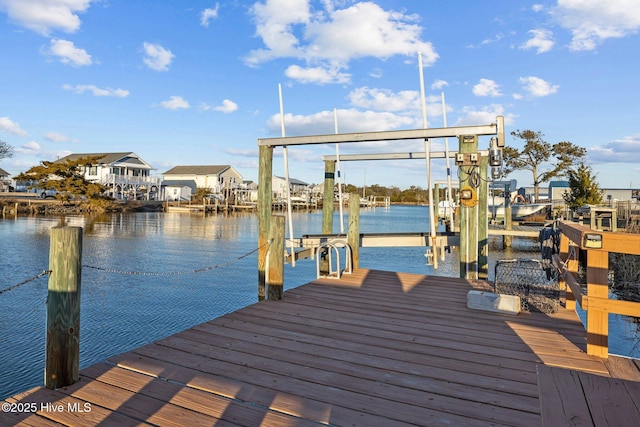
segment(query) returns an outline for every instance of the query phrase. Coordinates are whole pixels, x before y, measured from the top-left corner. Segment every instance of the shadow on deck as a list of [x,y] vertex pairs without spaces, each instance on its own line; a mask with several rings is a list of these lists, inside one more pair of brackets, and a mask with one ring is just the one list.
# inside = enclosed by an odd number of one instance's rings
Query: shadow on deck
[[363,426],[428,425],[541,425],[537,366],[559,367],[606,376],[611,376],[603,360],[585,355],[585,331],[575,313],[562,309],[557,314],[523,313],[517,316],[470,310],[466,308],[466,295],[473,285],[462,279],[368,270],[359,270],[341,280],[319,280],[286,292],[283,300],[260,302],[84,369],[78,384],[58,390],[35,388],[6,400],[38,404],[38,414],[0,413],[0,423],[35,425],[241,425],[248,426],[341,425]]

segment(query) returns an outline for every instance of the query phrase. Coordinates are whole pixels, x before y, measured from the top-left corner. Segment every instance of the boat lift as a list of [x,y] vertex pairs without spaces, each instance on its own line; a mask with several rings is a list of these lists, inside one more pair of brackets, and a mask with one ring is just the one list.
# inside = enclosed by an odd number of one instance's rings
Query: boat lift
[[[479,219],[483,212],[486,218],[487,200],[486,184],[480,195],[468,190],[470,181],[478,176],[488,181],[486,176],[491,154],[478,150],[478,136],[496,136],[491,142],[493,150],[503,148],[505,143],[504,134],[504,118],[497,115],[496,122],[488,125],[464,126],[371,132],[345,133],[267,138],[258,139],[259,152],[258,229],[258,274],[259,298],[264,296],[266,259],[268,251],[269,232],[272,212],[272,165],[274,148],[295,145],[341,144],[363,142],[403,140],[427,140],[431,138],[443,138],[454,137],[459,139],[459,151],[452,153],[459,168],[474,172],[460,178],[461,198],[461,205],[467,213],[460,216],[461,225],[466,221],[465,227],[460,227],[461,267],[461,276],[472,279],[478,278],[478,255],[479,241],[486,242],[487,236],[478,234],[478,223],[483,222]],[[341,154],[338,160],[390,160],[426,158],[429,171],[432,158],[446,158],[444,153],[415,152],[411,153],[365,154]],[[325,156],[325,200],[333,200],[333,193],[336,156]],[[337,238],[332,229],[333,203],[324,203],[322,239]],[[435,256],[438,245],[438,233],[433,226],[425,242]],[[431,203],[429,209],[431,219],[438,214]],[[290,239],[289,244],[293,246],[298,240],[298,247],[303,247],[302,240]],[[361,235],[359,244],[363,243],[367,236]],[[351,253],[357,253],[357,248],[351,248]],[[358,268],[357,262],[353,262],[352,268]],[[481,201],[481,207],[475,206]],[[395,233],[395,238],[401,237]]]

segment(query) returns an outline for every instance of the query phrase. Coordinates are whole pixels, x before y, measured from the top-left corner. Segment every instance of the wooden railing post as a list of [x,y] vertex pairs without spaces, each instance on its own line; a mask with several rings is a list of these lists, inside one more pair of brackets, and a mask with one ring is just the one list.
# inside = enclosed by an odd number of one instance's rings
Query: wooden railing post
[[278,300],[282,299],[284,278],[284,252],[285,230],[285,217],[282,215],[272,215],[271,220],[269,238],[270,242],[267,258],[268,262],[266,275],[267,299],[272,300]]
[[67,386],[73,384],[79,380],[79,348],[81,273],[82,233],[82,227],[54,227],[51,229],[49,267],[50,271],[48,286],[46,349],[45,372],[45,387],[51,389]]
[[[587,251],[587,296],[589,299],[594,298],[608,299],[608,252],[600,250],[591,249]],[[587,354],[598,356],[604,358],[608,358],[608,315],[607,311],[589,306],[587,314]]]
[[347,241],[351,249],[352,259],[352,266],[354,270],[358,268],[359,264],[360,231],[359,223],[360,203],[360,196],[356,193],[351,193],[349,196],[349,217]]

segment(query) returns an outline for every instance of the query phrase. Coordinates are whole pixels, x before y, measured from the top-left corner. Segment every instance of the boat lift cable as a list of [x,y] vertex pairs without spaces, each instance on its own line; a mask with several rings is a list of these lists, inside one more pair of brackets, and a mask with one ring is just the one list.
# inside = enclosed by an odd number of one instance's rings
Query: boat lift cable
[[[287,146],[283,146],[283,153],[285,173],[285,185],[287,189],[287,214],[289,234],[289,238],[286,242],[286,246],[291,247],[291,263],[292,267],[295,267],[295,257],[293,241],[293,224],[292,215],[291,194],[291,190],[289,180],[289,172],[288,153]],[[280,112],[281,124],[281,131],[282,137],[286,137],[285,130],[285,126],[282,91],[281,84],[278,85],[279,93]]]
[[[427,170],[429,214],[430,241],[432,248],[431,255],[433,259],[433,265],[434,269],[438,269],[437,250],[437,238],[435,222],[435,216],[433,202],[433,193],[431,171],[430,142],[428,138],[424,138],[424,143],[426,164]],[[422,52],[418,52],[420,84],[421,93],[422,109],[423,126],[426,130],[428,127],[425,94],[423,70]]]
[[[448,137],[445,137],[445,157],[446,161],[447,181],[447,186],[448,188],[447,193],[449,221],[450,226],[453,227],[453,220],[454,222],[453,213],[453,193],[451,171],[450,163],[449,150]],[[446,129],[447,126],[446,110],[445,97],[444,92],[441,92],[442,107],[443,119],[443,124]]]
[[[339,153],[339,144],[337,143],[335,144],[336,154],[336,169],[338,189],[339,203],[340,229],[340,234],[343,235],[344,233],[344,227],[343,204],[341,182],[340,158]],[[334,107],[334,121],[335,133],[338,134],[337,110]],[[333,201],[330,202],[333,203]]]

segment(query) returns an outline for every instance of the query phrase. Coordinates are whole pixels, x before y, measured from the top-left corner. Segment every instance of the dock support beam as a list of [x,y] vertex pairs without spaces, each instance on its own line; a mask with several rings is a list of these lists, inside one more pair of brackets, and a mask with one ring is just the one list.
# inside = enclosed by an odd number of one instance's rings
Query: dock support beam
[[[460,278],[464,278],[470,280],[474,280],[478,279],[478,223],[479,219],[478,212],[478,200],[475,204],[471,203],[465,206],[461,201],[459,210],[460,224]],[[473,188],[477,195],[480,178],[478,171],[478,166],[464,166],[465,170],[460,175],[460,189],[467,187]],[[459,137],[459,152],[467,154],[478,153],[478,139],[477,135],[465,135]]]
[[[504,226],[505,230],[510,231],[512,230],[512,221],[511,198],[511,191],[510,185],[506,185],[504,192],[505,196],[504,201]],[[503,244],[504,248],[512,246],[512,239],[513,239],[511,235],[504,235],[503,238]]]
[[488,157],[482,156],[480,163],[480,177],[478,215],[478,278],[486,280],[488,279],[488,207]]
[[48,284],[47,311],[46,353],[45,368],[45,388],[52,389],[67,386],[76,383],[79,379],[80,302],[81,284],[82,227],[53,227],[51,231],[49,264],[50,274]]
[[352,265],[354,270],[359,267],[359,258],[360,236],[359,218],[360,208],[360,196],[356,193],[351,193],[349,196],[349,217],[347,241],[351,249],[352,257]]
[[259,146],[259,172],[258,180],[259,184],[257,205],[258,213],[258,301],[265,300],[266,269],[267,257],[269,246],[270,223],[272,212],[272,173],[273,147],[269,146]]
[[325,175],[324,184],[323,207],[322,234],[333,234],[333,206],[335,179],[335,172],[336,162],[331,160],[325,160]]
[[285,217],[282,215],[274,215],[271,217],[270,232],[270,241],[267,259],[268,263],[266,275],[267,299],[272,300],[281,300],[283,295],[284,273],[284,252],[285,230]]

